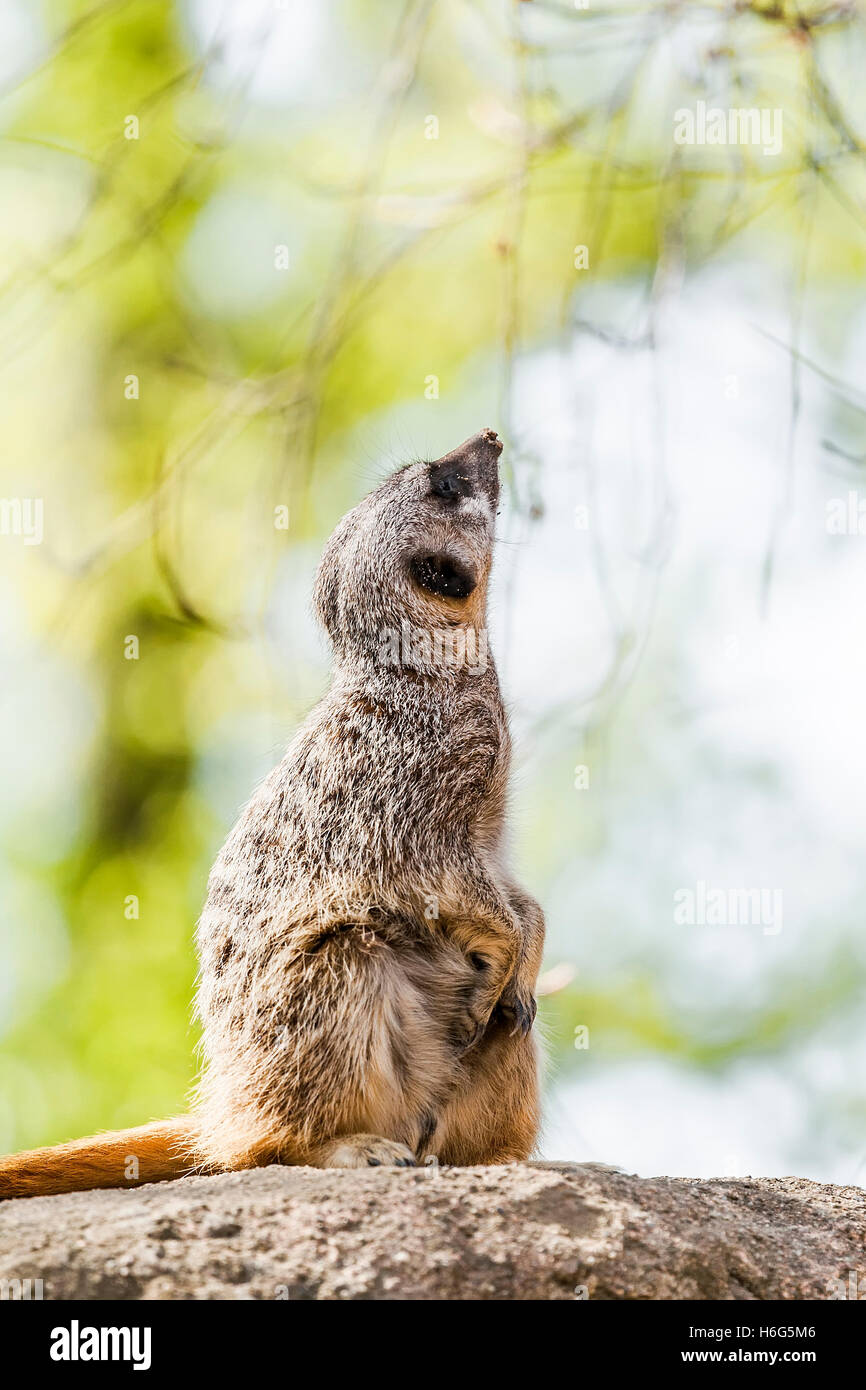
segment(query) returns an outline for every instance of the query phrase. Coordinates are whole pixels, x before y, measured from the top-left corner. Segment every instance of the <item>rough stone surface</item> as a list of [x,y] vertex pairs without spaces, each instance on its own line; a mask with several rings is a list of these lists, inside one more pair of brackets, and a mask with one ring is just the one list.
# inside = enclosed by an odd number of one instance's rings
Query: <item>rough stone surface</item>
[[573,1299],[582,1295],[595,1299],[826,1299],[855,1273],[866,1290],[866,1191],[797,1179],[642,1179],[592,1165],[540,1164],[493,1168],[339,1171],[276,1167],[209,1178],[193,1178],[127,1191],[92,1192],[0,1203],[0,1279],[43,1279],[45,1299]]

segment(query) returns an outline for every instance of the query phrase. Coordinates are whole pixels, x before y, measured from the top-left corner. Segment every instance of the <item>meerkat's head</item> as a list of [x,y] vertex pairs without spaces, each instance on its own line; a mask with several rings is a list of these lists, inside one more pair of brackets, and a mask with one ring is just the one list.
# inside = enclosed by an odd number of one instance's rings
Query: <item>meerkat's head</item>
[[[409,464],[391,475],[343,519],[325,547],[316,582],[314,605],[339,657],[377,658],[389,633],[411,630],[436,634],[448,629],[483,629],[486,619],[487,586],[491,566],[499,488],[498,460],[503,446],[495,431],[486,428],[440,459]],[[418,643],[419,660],[407,659],[408,665],[426,666],[424,642]],[[406,660],[406,641],[401,648]]]

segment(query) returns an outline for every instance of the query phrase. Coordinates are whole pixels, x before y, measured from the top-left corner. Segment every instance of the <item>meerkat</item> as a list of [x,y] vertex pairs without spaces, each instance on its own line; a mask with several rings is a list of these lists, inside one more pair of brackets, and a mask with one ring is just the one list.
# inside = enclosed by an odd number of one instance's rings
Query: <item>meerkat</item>
[[196,935],[200,966],[195,1009],[202,1026],[203,1069],[189,1116],[0,1159],[0,1198],[127,1184],[276,1163],[325,1167],[410,1166],[435,1157],[443,1165],[497,1164],[529,1158],[538,1138],[539,1114],[534,988],[541,960],[545,924],[540,906],[510,877],[505,831],[510,742],[506,715],[487,639],[487,599],[498,507],[500,439],[488,428],[435,462],[415,462],[393,473],[342,519],[325,547],[315,582],[314,607],[334,649],[331,686],[240,815],[214,865]]

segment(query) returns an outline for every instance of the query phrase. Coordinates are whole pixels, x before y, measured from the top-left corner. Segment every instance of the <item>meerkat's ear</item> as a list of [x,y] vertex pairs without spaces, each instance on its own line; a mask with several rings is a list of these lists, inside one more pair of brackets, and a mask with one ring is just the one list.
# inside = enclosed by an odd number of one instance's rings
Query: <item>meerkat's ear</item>
[[336,648],[339,643],[339,594],[340,580],[338,556],[332,539],[325,548],[317,571],[313,594],[313,601],[315,613]]
[[410,572],[416,583],[429,593],[439,597],[458,599],[467,598],[477,586],[477,576],[472,566],[449,554],[431,554],[426,552],[413,557],[410,563]]

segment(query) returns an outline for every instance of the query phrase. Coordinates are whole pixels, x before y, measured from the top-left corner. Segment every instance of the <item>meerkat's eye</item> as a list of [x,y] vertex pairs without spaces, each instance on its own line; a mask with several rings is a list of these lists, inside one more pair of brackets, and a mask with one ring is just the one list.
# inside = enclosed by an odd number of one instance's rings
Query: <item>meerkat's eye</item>
[[452,468],[444,472],[435,469],[431,470],[431,489],[434,496],[446,502],[456,503],[462,498],[471,495],[472,487],[469,477],[457,469]]
[[415,582],[428,592],[441,597],[462,599],[468,597],[476,586],[476,578],[471,569],[450,556],[442,554],[428,554],[413,557],[410,563],[410,569]]

